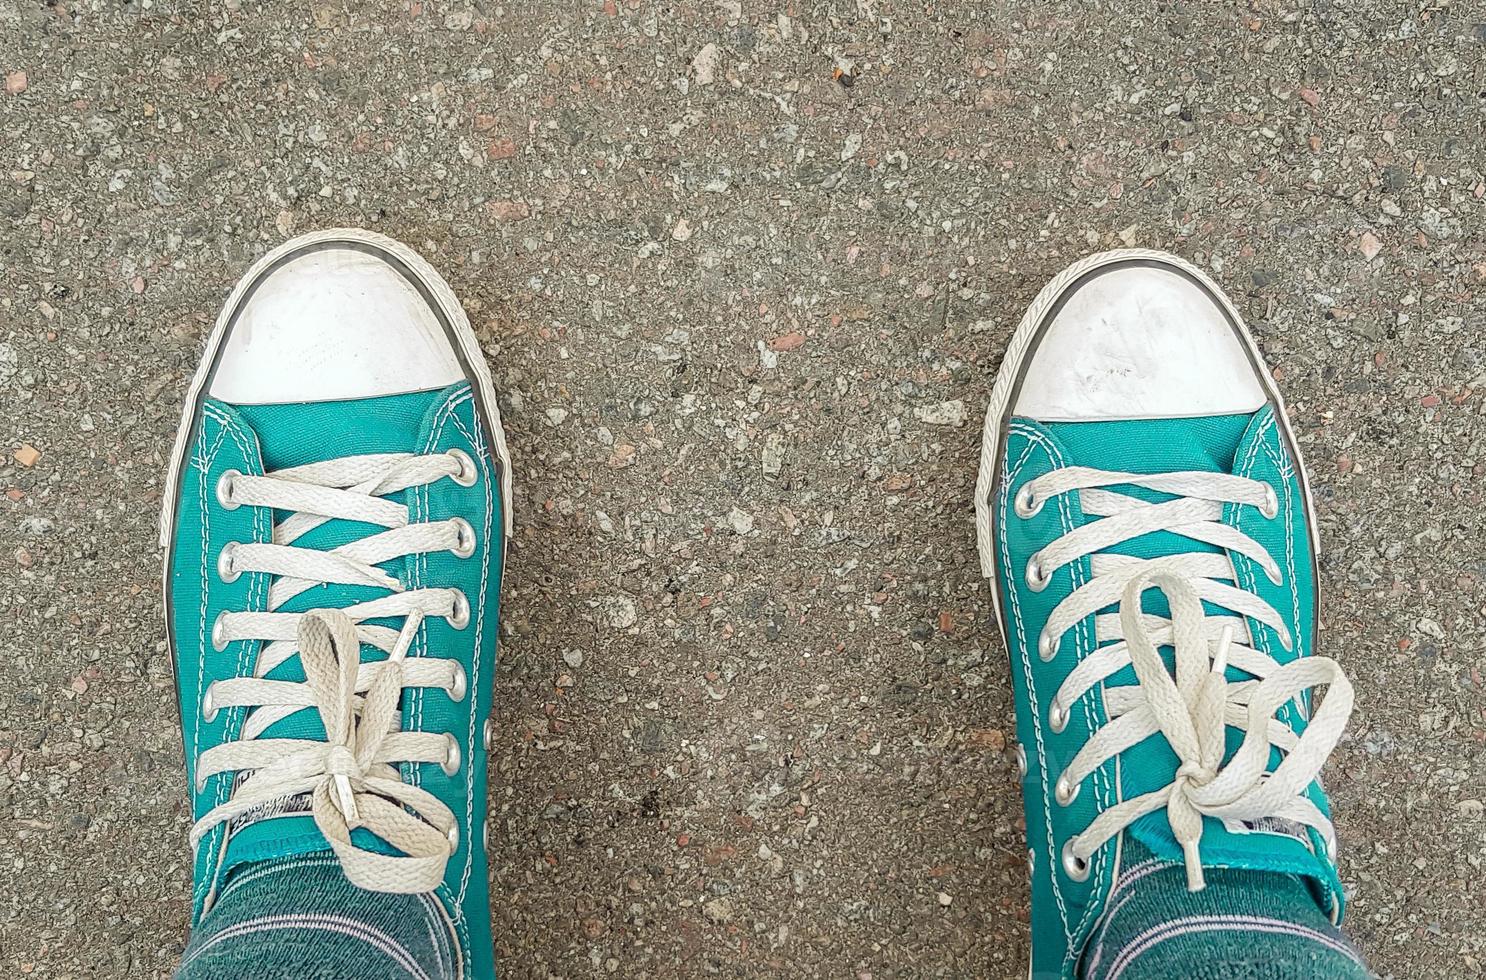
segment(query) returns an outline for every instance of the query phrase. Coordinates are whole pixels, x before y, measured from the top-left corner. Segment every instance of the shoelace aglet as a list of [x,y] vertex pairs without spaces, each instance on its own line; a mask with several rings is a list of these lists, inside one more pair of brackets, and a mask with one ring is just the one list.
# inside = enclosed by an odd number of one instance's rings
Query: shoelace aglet
[[1226,673],[1230,649],[1234,636],[1234,628],[1230,625],[1225,625],[1220,635],[1212,664],[1212,673],[1222,676]]
[[1188,888],[1190,892],[1197,892],[1205,889],[1205,880],[1201,863],[1198,840],[1182,842],[1187,875]]
[[359,810],[348,777],[344,775],[335,775],[333,779],[336,793],[340,808],[349,828],[354,829],[360,826]]
[[377,584],[395,593],[400,593],[405,591],[405,587],[398,578],[386,573],[381,573]]
[[424,613],[417,611],[409,613],[388,658],[389,663],[403,662],[411,645],[424,618]]

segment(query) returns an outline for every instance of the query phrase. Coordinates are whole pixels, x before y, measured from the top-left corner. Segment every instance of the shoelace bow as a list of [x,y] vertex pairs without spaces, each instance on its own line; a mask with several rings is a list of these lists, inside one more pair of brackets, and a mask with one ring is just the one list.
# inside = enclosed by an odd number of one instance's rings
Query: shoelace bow
[[[212,632],[218,648],[238,639],[266,639],[252,677],[225,679],[208,686],[203,711],[209,718],[222,708],[249,707],[240,740],[208,748],[197,760],[197,784],[223,771],[240,774],[232,796],[199,819],[190,833],[193,847],[213,828],[273,801],[308,795],[312,817],[338,857],[349,880],[366,889],[389,892],[421,892],[436,889],[459,839],[454,813],[434,795],[401,779],[399,763],[458,763],[458,743],[448,734],[400,731],[399,705],[405,688],[437,687],[462,700],[466,684],[463,668],[453,659],[406,656],[425,616],[442,616],[459,626],[468,619],[468,600],[454,589],[408,589],[375,565],[404,555],[447,549],[463,555],[472,549],[471,529],[461,520],[409,524],[407,507],[378,496],[446,477],[461,479],[475,471],[467,455],[380,454],[340,459],[279,471],[264,477],[234,476],[225,488],[224,503],[234,507],[245,503],[296,511],[273,530],[273,544],[228,546],[220,566],[229,580],[246,571],[278,575],[270,589],[267,613],[223,613]],[[321,582],[380,586],[392,594],[342,609],[317,609],[301,614],[274,611],[292,597]],[[334,517],[373,523],[389,529],[323,553],[291,544],[304,534]],[[317,710],[327,739],[259,738],[270,725],[304,708]],[[303,683],[267,679],[267,674],[297,652],[306,678]],[[357,846],[350,833],[361,826],[402,853],[393,856]],[[363,642],[388,652],[387,659],[363,663],[359,653]],[[404,617],[401,629],[365,624],[362,619]]]
[[[1252,558],[1277,585],[1284,573],[1259,542],[1221,521],[1225,503],[1258,507],[1267,519],[1276,516],[1279,505],[1272,488],[1256,480],[1203,472],[1139,475],[1068,466],[1027,482],[1016,496],[1015,510],[1023,518],[1036,513],[1053,496],[1078,491],[1083,512],[1101,518],[1067,533],[1033,556],[1026,573],[1030,586],[1041,591],[1057,568],[1090,555],[1092,577],[1054,608],[1037,646],[1044,660],[1055,658],[1062,636],[1088,616],[1118,600],[1118,613],[1095,615],[1096,649],[1069,672],[1051,702],[1048,721],[1056,732],[1066,726],[1071,706],[1126,666],[1134,667],[1137,684],[1104,687],[1104,702],[1109,722],[1093,734],[1056,781],[1055,798],[1062,806],[1071,803],[1081,782],[1106,762],[1159,731],[1181,762],[1170,785],[1109,807],[1066,843],[1064,861],[1082,870],[1097,849],[1136,820],[1163,807],[1182,851],[1191,890],[1205,886],[1199,845],[1204,816],[1226,821],[1288,820],[1316,829],[1334,849],[1334,829],[1325,814],[1304,794],[1340,738],[1353,705],[1352,687],[1334,659],[1306,655],[1283,664],[1253,646],[1245,616],[1273,627],[1287,651],[1295,643],[1278,612],[1253,592],[1236,586],[1234,566],[1224,554],[1188,553],[1148,560],[1103,553],[1104,549],[1149,533],[1168,531]],[[1305,691],[1327,685],[1327,695],[1299,736],[1276,715]],[[1144,613],[1141,598],[1152,587],[1164,593],[1170,605],[1170,619]],[[1104,488],[1124,484],[1175,496],[1156,504]],[[1241,745],[1224,765],[1227,725],[1244,732]],[[1159,654],[1165,644],[1174,647],[1174,677]],[[1240,614],[1236,616],[1208,615],[1203,600]],[[1273,772],[1268,771],[1272,748],[1279,748],[1283,759]],[[1228,681],[1230,665],[1256,679]]]

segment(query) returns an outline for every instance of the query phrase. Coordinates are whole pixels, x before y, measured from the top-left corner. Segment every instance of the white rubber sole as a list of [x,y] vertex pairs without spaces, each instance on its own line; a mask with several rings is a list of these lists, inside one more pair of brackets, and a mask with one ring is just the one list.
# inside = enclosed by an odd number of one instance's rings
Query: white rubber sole
[[1177,256],[1151,249],[1121,249],[1091,255],[1068,266],[1044,286],[1022,318],[1009,343],[999,369],[984,421],[981,458],[975,490],[976,536],[983,574],[989,583],[1003,642],[1008,640],[996,574],[993,520],[997,476],[1000,470],[1012,395],[1023,372],[1023,366],[1051,308],[1081,279],[1104,266],[1135,261],[1162,264],[1197,280],[1222,306],[1235,325],[1263,387],[1274,406],[1281,430],[1290,448],[1305,496],[1308,529],[1317,555],[1321,554],[1309,480],[1298,451],[1283,400],[1267,364],[1240,314],[1220,288],[1201,270]]
[[[239,279],[207,339],[206,347],[189,387],[166,474],[158,540],[165,552],[165,569],[168,576],[175,519],[176,491],[192,435],[193,423],[227,329],[239,305],[265,271],[289,253],[327,242],[343,242],[371,247],[397,258],[421,283],[440,308],[450,326],[464,366],[468,368],[485,410],[493,452],[500,471],[500,490],[504,524],[503,562],[513,528],[512,501],[512,468],[489,368],[464,310],[446,281],[417,253],[401,243],[374,232],[357,229],[329,229],[292,238],[263,256]],[[169,582],[164,583],[169,596]]]

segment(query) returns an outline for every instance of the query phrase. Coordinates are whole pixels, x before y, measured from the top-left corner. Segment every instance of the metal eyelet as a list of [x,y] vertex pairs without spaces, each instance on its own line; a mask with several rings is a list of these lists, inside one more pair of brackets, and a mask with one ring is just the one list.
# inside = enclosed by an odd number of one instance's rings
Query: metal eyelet
[[453,589],[453,608],[447,618],[449,625],[456,630],[463,630],[468,626],[470,619],[470,606],[467,598],[461,590]]
[[1045,628],[1039,637],[1038,644],[1038,651],[1040,659],[1044,662],[1052,661],[1057,654],[1059,645]]
[[1293,652],[1294,648],[1294,639],[1289,629],[1282,624],[1278,632],[1281,644],[1285,652]]
[[228,469],[220,477],[216,486],[216,496],[219,503],[225,510],[236,510],[241,504],[231,498],[236,478],[242,476],[241,472],[235,469]]
[[1054,799],[1059,805],[1065,807],[1071,804],[1079,795],[1081,784],[1071,783],[1065,771],[1058,779],[1055,785]]
[[450,520],[455,526],[457,534],[455,545],[450,549],[453,554],[460,558],[468,558],[473,555],[476,549],[477,540],[475,532],[470,523],[462,518],[455,517]]
[[204,792],[206,787],[206,780],[207,778],[199,769],[194,781],[195,790],[198,794]]
[[1028,519],[1034,516],[1041,511],[1045,500],[1036,498],[1030,483],[1026,483],[1018,490],[1013,501],[1013,511],[1019,518]]
[[451,735],[446,735],[446,752],[441,767],[446,776],[452,777],[458,773],[461,765],[462,757],[458,741]]
[[236,566],[234,554],[238,546],[238,542],[228,542],[220,552],[217,564],[217,569],[220,580],[225,583],[231,583],[238,579],[241,573]]
[[1272,584],[1278,586],[1283,584],[1284,580],[1283,572],[1278,563],[1271,560],[1270,564],[1265,569],[1266,574]]
[[452,851],[457,851],[459,846],[460,836],[459,828],[457,823],[451,825],[446,835]]
[[223,611],[215,618],[211,632],[211,639],[214,650],[221,652],[225,650],[229,642],[226,636],[224,619],[227,614]]
[[1070,837],[1065,843],[1062,849],[1062,867],[1066,876],[1076,882],[1084,881],[1090,876],[1091,864],[1088,860],[1079,858],[1073,853],[1073,847],[1077,837]]
[[202,717],[204,722],[209,723],[213,722],[218,712],[218,709],[214,702],[213,694],[214,682],[208,684],[203,695],[200,707]]
[[1029,558],[1026,567],[1025,576],[1026,584],[1035,592],[1041,592],[1047,587],[1051,580],[1051,574],[1045,574],[1042,568],[1039,554],[1035,553]]
[[1275,491],[1270,485],[1266,484],[1264,488],[1265,497],[1260,506],[1260,511],[1262,516],[1267,519],[1273,519],[1278,515],[1279,509],[1279,503],[1277,495]]
[[463,666],[456,662],[454,675],[448,693],[452,700],[456,702],[463,702],[467,693],[467,675]]
[[482,741],[484,749],[487,753],[490,751],[493,741],[493,724],[491,719],[487,718],[483,725]]
[[1035,879],[1036,869],[1036,864],[1035,851],[1030,848],[1027,851],[1027,864],[1029,875]]
[[489,822],[488,819],[482,824],[482,845],[488,859],[489,851]]
[[479,471],[473,459],[463,450],[456,448],[451,448],[447,452],[459,465],[459,471],[451,477],[455,483],[462,487],[471,487],[478,481]]
[[1049,706],[1048,719],[1051,730],[1056,734],[1061,733],[1066,727],[1069,716],[1068,712],[1055,697]]
[[1021,778],[1025,779],[1028,773],[1028,759],[1025,747],[1022,743],[1018,743],[1015,748],[1015,752],[1018,771]]

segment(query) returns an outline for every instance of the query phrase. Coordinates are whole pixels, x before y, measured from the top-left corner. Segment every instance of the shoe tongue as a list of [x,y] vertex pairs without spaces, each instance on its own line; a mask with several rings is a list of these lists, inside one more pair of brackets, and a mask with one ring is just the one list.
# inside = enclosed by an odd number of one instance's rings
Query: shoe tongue
[[[1189,471],[1232,473],[1239,451],[1265,422],[1269,408],[1256,413],[1180,419],[1042,423],[1058,442],[1066,464],[1143,474]],[[1204,866],[1279,872],[1304,876],[1310,881],[1324,908],[1335,892],[1335,875],[1314,852],[1304,827],[1278,820],[1226,825],[1205,819],[1200,851]],[[1164,740],[1155,737],[1127,750],[1122,761],[1121,777],[1126,800],[1169,780],[1179,761]],[[1179,863],[1183,856],[1163,808],[1140,819],[1127,830],[1124,838],[1132,851]],[[1112,552],[1146,559],[1185,553],[1219,553],[1220,548],[1169,532],[1158,531],[1108,549]],[[1170,616],[1165,594],[1149,589],[1143,598],[1143,610],[1154,615]],[[1111,489],[1154,502],[1172,499],[1170,495],[1125,485]],[[1109,680],[1114,685],[1136,684],[1133,669],[1127,667]],[[1230,727],[1225,762],[1237,748],[1242,736]],[[1209,615],[1233,615],[1229,611],[1203,603]],[[1160,651],[1170,670],[1173,657],[1169,646]],[[1229,680],[1239,680],[1246,676],[1230,668]],[[1099,611],[1118,612],[1118,603]]]
[[[265,473],[357,454],[416,452],[421,448],[431,412],[451,394],[448,389],[333,402],[233,406],[257,435]],[[304,796],[270,803],[233,821],[224,868],[269,858],[326,851],[330,847],[309,816],[309,800]],[[280,607],[281,612],[305,612],[314,608],[344,607],[386,595],[385,590],[361,586],[322,585],[309,588]],[[296,546],[327,550],[379,532],[382,528],[367,523],[336,519],[323,524],[296,540]],[[271,725],[259,738],[325,739],[325,732],[317,710],[302,709]],[[297,655],[267,674],[270,679],[302,682],[305,678]],[[364,830],[352,834],[357,845],[394,854]],[[364,663],[384,659],[386,654],[372,646],[362,645],[361,656]],[[384,619],[367,622],[397,628],[401,621]],[[382,566],[395,575],[405,570],[400,563]],[[275,524],[289,517],[289,512],[275,511]],[[385,499],[404,502],[405,493],[389,494]]]
[[[265,473],[347,456],[417,451],[429,414],[447,393],[432,391],[332,402],[241,406],[236,409],[258,436]],[[387,595],[384,589],[362,586],[331,584],[309,587],[275,611],[300,613],[319,608],[341,608]],[[383,531],[380,526],[358,521],[331,519],[298,538],[293,545],[308,549],[329,550]],[[272,725],[261,738],[325,738],[317,711],[304,709]],[[270,680],[304,681],[301,665],[296,655],[269,673]],[[364,661],[384,659],[384,652],[363,644],[361,655]],[[396,576],[406,572],[400,561],[382,567]],[[389,500],[405,503],[406,491],[385,496]],[[291,516],[289,511],[275,511],[275,525]],[[397,628],[399,620],[372,620],[376,624]]]
[[1237,451],[1255,413],[1180,419],[1126,420],[1042,423],[1054,435],[1067,452],[1067,461],[1074,465],[1087,465],[1107,470],[1149,474],[1182,471],[1231,472]]
[[[1087,466],[1107,471],[1149,474],[1194,471],[1230,474],[1238,449],[1256,416],[1252,413],[1182,419],[1132,420],[1045,423],[1045,427],[1058,440],[1068,465]],[[1217,547],[1169,532],[1146,534],[1108,549],[1109,553],[1148,559],[1183,553],[1217,553]],[[1123,484],[1109,489],[1155,503],[1172,499],[1172,495]],[[1152,596],[1157,601],[1148,605],[1148,611],[1166,616],[1164,597]]]
[[259,439],[265,472],[346,456],[414,451],[430,408],[446,396],[446,391],[427,391],[341,401],[234,406],[235,411],[252,427]]

